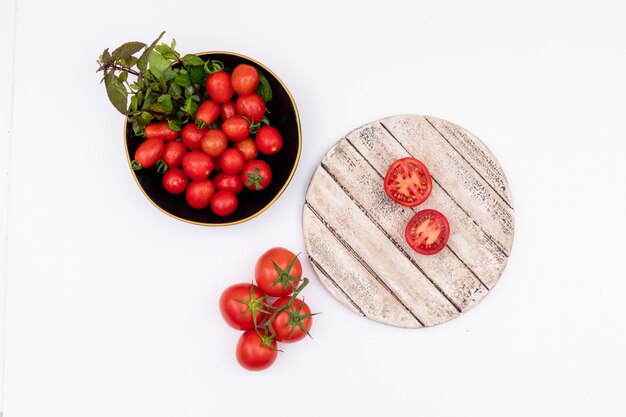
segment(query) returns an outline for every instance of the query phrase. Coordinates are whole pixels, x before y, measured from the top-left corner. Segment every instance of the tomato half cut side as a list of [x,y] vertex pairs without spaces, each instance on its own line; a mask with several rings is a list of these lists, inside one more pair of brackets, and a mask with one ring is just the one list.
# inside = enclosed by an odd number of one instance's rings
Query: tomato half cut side
[[395,161],[388,170],[384,180],[384,187],[385,191],[390,198],[397,203],[403,206],[410,207],[414,207],[425,201],[429,196],[432,190],[432,181],[431,176],[425,165],[420,161],[414,158],[408,157]]
[[413,216],[407,225],[405,232],[405,238],[410,247],[417,252],[424,255],[432,255],[437,253],[445,247],[448,241],[450,233],[450,229],[448,221],[444,215],[436,210],[427,209],[420,211]]

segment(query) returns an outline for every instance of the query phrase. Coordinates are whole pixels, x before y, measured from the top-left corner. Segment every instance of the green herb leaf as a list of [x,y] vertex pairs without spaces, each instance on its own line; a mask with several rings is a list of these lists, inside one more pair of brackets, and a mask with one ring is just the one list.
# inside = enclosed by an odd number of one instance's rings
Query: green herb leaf
[[139,51],[147,45],[142,42],[127,42],[122,45],[113,51],[111,55],[112,55],[113,60],[117,61],[120,60],[125,60]]
[[161,44],[156,46],[155,49],[165,58],[169,60],[176,60],[177,58],[175,51],[168,45],[164,43]]
[[205,71],[203,66],[193,66],[188,68],[189,78],[192,84],[198,85],[202,85],[203,86],[206,82],[207,74]]
[[265,102],[267,102],[271,100],[273,96],[272,89],[269,82],[263,74],[259,70],[259,83],[255,91],[258,94],[262,97]]
[[195,55],[191,54],[186,54],[182,59],[183,65],[188,66],[203,66],[205,63],[202,59]]
[[182,129],[181,125],[176,122],[172,120],[168,120],[168,127],[172,130],[177,131],[181,131]]
[[127,110],[127,93],[126,89],[120,80],[111,72],[106,74],[105,74],[104,78],[107,94],[111,102],[118,111],[126,116]]
[[113,63],[113,59],[108,49],[108,48],[104,50],[102,56],[102,63],[105,64],[109,64]]
[[196,113],[199,107],[199,106],[193,99],[193,97],[188,97],[185,102],[185,105],[180,108],[180,110],[191,116],[193,118],[195,118]]
[[182,95],[182,89],[179,85],[174,82],[169,84],[169,88],[168,90],[171,97],[175,99],[179,99]]
[[148,123],[154,119],[154,116],[148,112],[145,112],[145,111],[141,113],[140,118],[140,123],[142,122],[144,123],[143,126],[147,125]]
[[179,75],[175,77],[174,82],[178,85],[183,87],[187,87],[191,86],[191,82],[188,75]]
[[124,71],[122,71],[118,76],[119,81],[122,82],[126,81],[128,77],[128,72]]
[[150,72],[158,79],[162,77],[163,73],[171,64],[171,62],[165,58],[159,53],[156,51],[152,51],[149,57],[149,64]]
[[151,111],[159,113],[167,114],[170,112],[170,108],[169,108],[165,105],[161,103],[155,102],[157,103],[152,103],[149,108]]
[[161,104],[167,108],[168,109],[167,111],[168,113],[172,111],[173,109],[173,105],[171,100],[171,96],[168,94],[162,94],[157,100],[157,102]]
[[165,31],[163,31],[159,36],[150,46],[146,48],[140,57],[137,63],[137,65],[139,69],[142,73],[146,71],[147,70],[149,58],[154,48],[160,40],[165,33]]
[[131,96],[130,105],[131,112],[136,112],[138,108],[138,99],[136,95]]

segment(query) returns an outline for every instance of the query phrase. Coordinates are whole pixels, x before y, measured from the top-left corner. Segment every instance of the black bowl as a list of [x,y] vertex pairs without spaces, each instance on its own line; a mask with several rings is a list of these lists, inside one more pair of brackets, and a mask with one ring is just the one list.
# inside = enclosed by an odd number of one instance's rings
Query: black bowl
[[[177,219],[194,224],[209,226],[224,226],[238,224],[254,218],[263,212],[277,200],[287,186],[295,172],[299,159],[302,145],[299,115],[294,99],[282,81],[270,70],[261,63],[242,55],[229,52],[205,52],[196,55],[205,58],[210,57],[221,61],[227,69],[231,70],[240,63],[250,64],[264,75],[272,87],[273,97],[267,104],[268,116],[272,125],[280,131],[284,141],[283,148],[277,154],[270,156],[259,154],[259,158],[267,162],[272,170],[272,181],[266,189],[258,191],[244,189],[238,196],[238,206],[235,212],[229,216],[221,217],[214,214],[209,207],[202,209],[194,209],[187,204],[184,193],[179,195],[168,194],[162,184],[162,175],[157,173],[155,167],[135,171],[131,170],[137,183],[144,194],[159,210]],[[131,124],[125,123],[125,144],[129,166],[136,149],[145,138],[134,135]]]

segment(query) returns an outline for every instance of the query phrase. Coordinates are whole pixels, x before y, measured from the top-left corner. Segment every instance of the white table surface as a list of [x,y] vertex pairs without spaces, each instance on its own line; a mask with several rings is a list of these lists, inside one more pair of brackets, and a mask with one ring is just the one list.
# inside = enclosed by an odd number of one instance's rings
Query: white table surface
[[[234,416],[260,409],[303,416],[625,416],[626,352],[624,248],[626,188],[624,120],[626,107],[626,5],[623,1],[331,2],[202,2],[54,1],[16,0],[15,22],[11,1],[3,2],[2,129],[1,165],[2,283],[6,279],[4,415],[10,417],[97,417]],[[324,312],[315,321],[312,340],[286,347],[275,365],[263,373],[247,373],[233,359],[238,334],[223,323],[216,307],[221,289],[234,282],[251,280],[255,258],[267,248],[280,245],[302,252],[301,212],[306,186],[321,157],[344,133],[371,120],[402,113],[428,114],[456,122],[481,137],[494,152],[508,175],[516,210],[516,237],[510,262],[495,290],[478,307],[449,323],[429,329],[405,330],[374,323],[350,313],[314,279],[305,296],[316,311]],[[231,228],[204,228],[179,222],[157,211],[140,193],[127,167],[122,142],[123,119],[108,102],[94,62],[101,50],[129,40],[151,41],[163,29],[167,39],[176,38],[180,51],[232,50],[254,57],[272,68],[291,89],[301,112],[304,148],[298,171],[284,195],[260,218]],[[313,275],[309,263],[303,260],[306,275]],[[15,43],[14,82],[12,61],[13,39]]]

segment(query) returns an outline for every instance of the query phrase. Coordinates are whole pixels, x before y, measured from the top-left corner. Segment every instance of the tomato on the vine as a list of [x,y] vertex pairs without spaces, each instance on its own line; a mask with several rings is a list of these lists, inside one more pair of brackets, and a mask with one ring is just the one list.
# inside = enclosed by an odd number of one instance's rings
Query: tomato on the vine
[[426,209],[420,211],[413,216],[407,225],[405,232],[405,238],[410,247],[417,252],[421,254],[428,255],[436,254],[446,246],[450,233],[450,229],[448,221],[443,214],[435,210],[430,209]]
[[230,148],[225,150],[222,154],[220,158],[220,166],[222,171],[227,174],[237,174],[241,172],[244,167],[245,162],[245,158],[242,152],[235,148]]
[[228,144],[228,140],[226,135],[221,130],[215,129],[209,129],[202,138],[201,143],[201,149],[206,153],[213,158],[218,158],[226,149]]
[[199,151],[191,151],[184,156],[182,163],[183,171],[193,180],[199,181],[206,179],[210,174],[213,168],[213,162],[210,156],[203,152]]
[[186,190],[186,200],[191,207],[197,209],[203,209],[208,207],[215,192],[215,188],[213,182],[208,179],[200,181],[192,181],[188,186]]
[[254,140],[251,138],[247,138],[243,140],[235,143],[234,142],[234,147],[240,150],[244,155],[246,161],[255,159],[258,155],[258,150]]
[[241,335],[236,348],[236,356],[237,360],[242,367],[250,371],[260,371],[268,368],[274,363],[278,355],[277,344],[270,338],[265,337],[263,338],[257,334],[255,330],[247,330]]
[[283,143],[282,135],[280,133],[275,127],[271,126],[262,126],[258,131],[255,138],[257,147],[260,152],[267,155],[272,155],[278,152],[282,149]]
[[183,127],[182,132],[182,141],[185,146],[190,150],[201,150],[201,140],[207,131],[206,128],[201,129],[194,123],[189,123]]
[[267,163],[261,160],[251,160],[246,163],[242,171],[242,181],[247,188],[253,190],[261,190],[266,188],[270,184],[272,177],[271,169]]
[[165,144],[165,150],[162,158],[169,168],[175,168],[180,166],[184,157],[188,151],[186,147],[182,142],[178,141],[172,141]]
[[172,194],[180,194],[185,191],[189,183],[189,179],[182,169],[178,168],[170,168],[164,175],[162,180],[164,188],[166,189],[166,191]]
[[293,292],[293,287],[297,287],[302,275],[302,267],[300,262],[296,255],[287,249],[279,247],[275,247],[268,250],[258,259],[255,268],[255,279],[257,284],[265,294],[274,297],[279,297],[286,296]]
[[144,130],[145,137],[148,139],[159,139],[165,141],[170,141],[175,139],[180,136],[180,132],[175,130],[171,129],[167,121],[162,121],[148,124]]
[[[298,341],[304,338],[308,333],[312,326],[313,320],[310,308],[302,299],[295,298],[292,304],[276,314],[270,325],[276,340],[288,343]],[[283,306],[289,303],[291,297],[285,296],[277,299],[272,305],[271,313]]]
[[249,127],[249,123],[243,116],[239,115],[235,115],[224,121],[222,125],[222,130],[227,136],[231,140],[236,142],[244,139],[248,137],[250,133]]
[[265,111],[266,106],[264,101],[262,97],[255,93],[251,93],[239,96],[236,101],[236,109],[238,114],[248,117],[253,123],[257,123],[263,118]]
[[246,64],[239,64],[233,71],[231,77],[232,86],[235,92],[240,95],[249,94],[255,90],[259,82],[259,73],[254,67]]
[[391,199],[402,206],[410,207],[414,207],[420,204],[426,200],[432,191],[432,181],[430,173],[422,162],[414,158],[408,157],[396,161],[389,167],[384,180],[384,190]]
[[226,103],[232,98],[234,91],[231,82],[231,76],[225,70],[221,70],[212,74],[209,74],[206,81],[206,88],[209,95],[216,103]]
[[137,170],[138,169],[147,168],[151,167],[157,163],[159,159],[161,159],[165,151],[165,145],[162,139],[147,139],[141,143],[135,152],[134,156],[134,160],[132,164],[133,169]]
[[219,190],[213,197],[211,201],[211,210],[217,215],[221,217],[227,216],[233,213],[236,209],[238,204],[238,200],[235,194],[231,191]]
[[212,124],[218,117],[220,113],[220,105],[214,101],[210,100],[205,100],[199,107],[196,114],[196,120],[200,122],[205,126]]
[[239,175],[235,174],[233,175],[220,172],[215,176],[214,181],[215,186],[217,190],[229,191],[235,194],[240,193],[243,189],[243,184]]
[[235,104],[233,101],[229,101],[221,105],[221,110],[220,114],[222,121],[224,121],[233,116],[236,115],[236,109]]
[[246,283],[238,283],[230,286],[223,291],[220,297],[219,302],[220,312],[225,322],[230,326],[238,330],[247,330],[255,328],[255,324],[260,324],[268,312],[264,306],[265,295],[260,288],[255,285]]

